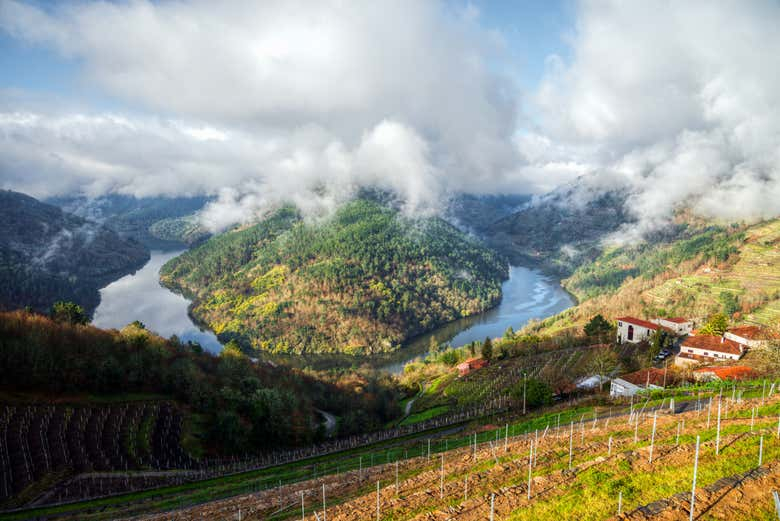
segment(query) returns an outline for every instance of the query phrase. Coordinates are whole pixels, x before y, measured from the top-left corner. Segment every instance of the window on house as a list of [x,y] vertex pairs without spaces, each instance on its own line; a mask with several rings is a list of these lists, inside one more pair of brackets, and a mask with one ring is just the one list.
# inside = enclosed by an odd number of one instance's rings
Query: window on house
[[634,336],[634,327],[631,325],[628,326],[628,331],[627,338],[629,341],[633,340]]

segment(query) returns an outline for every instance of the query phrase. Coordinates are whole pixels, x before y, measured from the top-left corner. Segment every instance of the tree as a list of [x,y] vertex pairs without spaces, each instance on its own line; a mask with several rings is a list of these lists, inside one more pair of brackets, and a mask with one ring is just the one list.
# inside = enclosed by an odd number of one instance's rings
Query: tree
[[483,359],[487,360],[491,360],[493,353],[493,348],[491,339],[487,336],[482,345],[481,350],[481,354]]
[[432,358],[436,356],[438,354],[439,350],[439,343],[435,335],[432,335],[429,341],[429,354]]
[[593,354],[587,366],[589,372],[593,373],[599,377],[599,390],[601,390],[603,383],[602,377],[611,375],[619,366],[619,362],[617,354],[611,347],[606,346],[593,349]]
[[[532,378],[528,378],[525,383],[526,387],[525,392],[527,407],[535,407],[552,404],[553,395],[552,390],[549,385],[539,380]],[[523,382],[521,380],[511,388],[510,393],[513,398],[518,401],[523,400]]]
[[592,337],[597,336],[610,334],[612,332],[613,328],[612,324],[604,318],[601,314],[596,314],[584,327],[584,333],[588,336]]
[[53,305],[51,315],[55,321],[74,325],[79,324],[87,324],[89,319],[81,305],[68,301],[58,301]]
[[650,338],[650,347],[648,351],[648,358],[651,364],[653,359],[658,355],[665,344],[666,332],[659,328],[653,332]]
[[707,335],[723,335],[728,327],[728,319],[723,313],[717,313],[710,316],[704,326],[700,330],[700,334]]
[[731,316],[739,310],[739,303],[737,298],[732,292],[722,291],[719,295],[719,300],[721,304],[723,313],[727,316]]
[[515,334],[513,329],[510,325],[505,331],[503,336],[505,340],[512,340]]

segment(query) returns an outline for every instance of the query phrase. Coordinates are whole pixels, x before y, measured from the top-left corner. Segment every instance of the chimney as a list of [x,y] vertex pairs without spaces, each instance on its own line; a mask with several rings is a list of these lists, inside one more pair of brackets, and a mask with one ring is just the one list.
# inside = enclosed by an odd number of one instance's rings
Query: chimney
[[723,335],[721,338],[721,343],[724,343],[725,338]]

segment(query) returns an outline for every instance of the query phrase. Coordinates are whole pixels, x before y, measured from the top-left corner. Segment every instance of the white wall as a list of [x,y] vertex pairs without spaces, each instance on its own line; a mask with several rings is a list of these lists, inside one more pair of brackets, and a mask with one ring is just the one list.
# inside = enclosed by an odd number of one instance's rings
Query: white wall
[[[637,343],[645,340],[649,340],[654,331],[648,328],[622,321],[618,321],[617,336],[618,343],[624,342]],[[629,327],[633,325],[633,339],[629,339]]]

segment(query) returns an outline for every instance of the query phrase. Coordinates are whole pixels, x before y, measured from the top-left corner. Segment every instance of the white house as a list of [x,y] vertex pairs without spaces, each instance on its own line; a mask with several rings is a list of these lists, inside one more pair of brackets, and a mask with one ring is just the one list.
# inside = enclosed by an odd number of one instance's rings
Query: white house
[[709,362],[714,361],[737,360],[741,358],[746,350],[744,345],[727,338],[715,335],[699,335],[689,337],[684,340],[681,345],[679,354],[675,360],[675,364],[679,366],[685,366],[707,361]]
[[617,343],[627,342],[632,343],[637,343],[648,340],[656,330],[663,329],[675,335],[673,330],[664,326],[648,321],[628,316],[617,318]]
[[664,370],[653,368],[649,368],[624,375],[611,381],[610,392],[610,396],[615,397],[629,397],[646,390],[663,389],[664,379],[665,381]]
[[687,319],[680,317],[673,317],[671,318],[660,318],[652,319],[651,322],[667,328],[673,331],[676,336],[682,336],[690,334],[693,329],[693,322]]
[[737,327],[729,328],[724,335],[726,339],[731,340],[745,346],[753,348],[758,348],[764,346],[767,342],[767,336],[761,328],[756,326],[739,326]]

